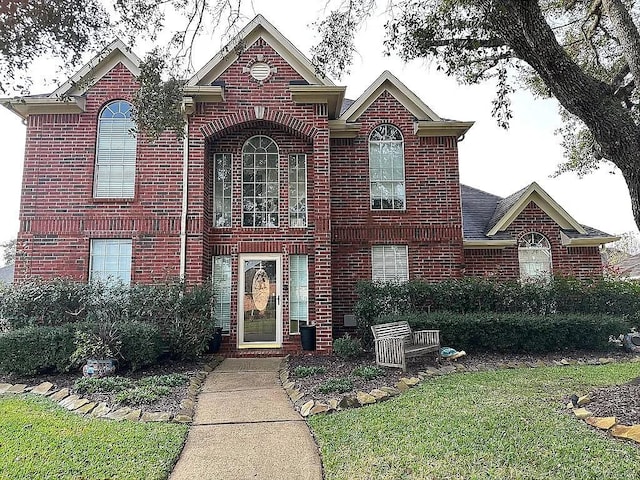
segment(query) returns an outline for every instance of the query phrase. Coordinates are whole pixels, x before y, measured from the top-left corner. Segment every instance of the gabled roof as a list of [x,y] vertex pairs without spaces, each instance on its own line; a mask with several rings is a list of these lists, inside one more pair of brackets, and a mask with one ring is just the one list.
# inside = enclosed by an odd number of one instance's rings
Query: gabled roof
[[55,98],[70,95],[80,95],[86,92],[88,88],[99,80],[115,66],[119,63],[123,63],[128,70],[136,77],[139,75],[140,71],[139,67],[141,62],[140,58],[134,53],[117,37],[113,42],[106,47],[85,65],[68,80],[52,93],[48,97]]
[[263,39],[281,56],[311,85],[317,85],[334,86],[333,82],[328,77],[317,75],[316,70],[308,58],[303,54],[270,23],[262,15],[258,15],[248,24],[217,54],[187,82],[187,86],[204,85],[209,85],[221,75],[238,57],[236,47],[240,45],[250,46],[259,38]]
[[519,191],[500,202],[496,208],[496,212],[491,220],[487,236],[491,236],[506,229],[528,204],[532,201],[559,225],[562,229],[571,230],[575,230],[582,235],[586,234],[584,227],[573,218],[534,181],[527,187]]
[[562,242],[564,246],[594,246],[614,241],[619,238],[594,228],[579,224],[535,182],[530,185],[505,198],[465,185],[461,184],[461,192],[464,244],[466,248],[502,248],[516,243],[516,239],[511,237],[505,230],[531,201],[535,203],[551,218],[557,223],[560,229]]
[[50,94],[0,99],[0,103],[24,119],[31,113],[80,113],[85,111],[85,98],[81,96],[94,84],[98,81],[120,62],[136,77],[140,72],[139,66],[141,61],[120,39],[116,39],[82,67],[69,79]]
[[341,114],[340,119],[350,122],[355,122],[370,105],[385,91],[389,92],[395,98],[418,120],[442,121],[442,119],[437,115],[396,77],[388,71],[384,71],[367,89],[360,97],[356,100]]

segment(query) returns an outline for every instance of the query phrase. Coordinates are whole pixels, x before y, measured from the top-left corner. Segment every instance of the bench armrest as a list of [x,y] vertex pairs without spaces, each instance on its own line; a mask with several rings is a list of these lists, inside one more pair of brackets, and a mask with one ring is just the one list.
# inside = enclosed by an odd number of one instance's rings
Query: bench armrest
[[416,345],[440,345],[439,330],[424,330],[420,331],[413,332],[413,343]]

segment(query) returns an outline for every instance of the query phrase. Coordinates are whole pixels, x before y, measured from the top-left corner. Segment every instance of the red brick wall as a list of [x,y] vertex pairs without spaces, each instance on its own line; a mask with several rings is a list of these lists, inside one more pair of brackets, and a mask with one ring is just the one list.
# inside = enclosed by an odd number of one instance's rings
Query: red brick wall
[[86,112],[81,114],[49,115],[31,115],[28,120],[17,257],[16,262],[16,277],[18,281],[30,276],[47,278],[68,277],[79,280],[87,280],[89,266],[88,253],[91,238],[127,238],[133,241],[132,279],[136,282],[149,282],[178,276],[179,260],[179,226],[181,187],[181,146],[171,134],[164,134],[154,146],[138,139],[135,198],[126,200],[93,199],[93,188],[97,119],[102,107],[111,100],[122,99],[130,100],[136,86],[135,78],[122,64],[118,64],[86,93]]
[[[378,244],[395,244],[408,245],[410,279],[421,278],[434,281],[461,276],[462,256],[461,207],[460,198],[457,141],[452,137],[437,137],[419,138],[413,133],[414,117],[386,90],[363,114],[357,121],[362,126],[355,140],[335,140],[331,146],[331,218],[333,238],[333,315],[336,334],[341,334],[344,314],[351,314],[356,297],[354,288],[358,280],[371,280],[371,246]],[[383,123],[393,124],[401,130],[404,140],[406,211],[375,211],[370,209],[370,197],[368,141],[369,135],[374,128]]]
[[[534,202],[530,202],[520,214],[506,230],[513,238],[518,239],[524,234],[534,231],[545,235],[551,245],[552,269],[554,274],[572,276],[578,278],[592,278],[602,275],[602,262],[598,247],[567,247],[562,244],[559,226],[541,209]],[[465,250],[465,275],[514,279],[519,278],[518,246],[513,246],[504,249],[488,250],[479,250],[469,249]]]

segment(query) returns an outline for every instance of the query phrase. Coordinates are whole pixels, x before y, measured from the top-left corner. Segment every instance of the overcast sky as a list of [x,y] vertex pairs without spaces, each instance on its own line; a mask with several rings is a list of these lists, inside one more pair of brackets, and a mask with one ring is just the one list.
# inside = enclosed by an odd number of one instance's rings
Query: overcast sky
[[[369,21],[358,37],[358,51],[350,74],[334,81],[339,85],[347,85],[347,97],[355,100],[385,69],[392,72],[441,117],[476,122],[460,145],[460,175],[462,183],[505,197],[535,180],[578,221],[614,235],[635,229],[627,188],[619,172],[611,173],[607,166],[581,180],[575,174],[565,174],[557,178],[549,178],[562,158],[561,139],[553,134],[560,124],[556,101],[534,99],[526,92],[519,92],[512,97],[514,116],[509,131],[500,129],[490,115],[494,90],[493,85],[463,86],[437,72],[435,66],[420,60],[406,64],[397,58],[383,56],[383,18],[378,17]],[[19,117],[0,106],[0,137],[2,141],[2,169],[0,177],[0,243],[17,236],[20,192],[25,136],[25,129]],[[315,40],[311,23],[322,14],[323,1],[292,1],[254,0],[255,12],[249,8],[245,13],[250,19],[256,13],[261,13],[306,55],[310,56],[310,49]],[[200,40],[195,57],[196,70],[205,64],[220,48],[220,39],[214,36]],[[49,93],[55,89],[54,84],[34,89],[33,93]],[[133,48],[141,58],[145,52],[145,44]]]

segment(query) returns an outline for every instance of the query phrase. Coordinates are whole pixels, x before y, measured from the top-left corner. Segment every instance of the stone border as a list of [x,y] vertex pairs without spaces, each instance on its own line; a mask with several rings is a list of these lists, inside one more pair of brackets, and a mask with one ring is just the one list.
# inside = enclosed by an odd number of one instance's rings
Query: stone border
[[618,424],[616,417],[597,417],[584,407],[591,402],[589,395],[584,395],[576,400],[572,401],[567,404],[567,408],[573,411],[575,417],[594,427],[609,433],[614,437],[631,440],[640,445],[640,424],[630,425],[626,425]]
[[120,421],[124,420],[146,422],[167,422],[172,421],[177,423],[190,424],[193,418],[196,398],[208,373],[214,370],[222,361],[223,357],[215,357],[204,365],[203,370],[199,371],[191,378],[186,397],[181,401],[178,413],[174,416],[167,412],[158,411],[154,412],[124,407],[113,409],[104,402],[98,403],[74,394],[67,388],[57,390],[53,389],[53,384],[49,382],[43,382],[36,386],[28,386],[24,384],[10,384],[4,383],[0,384],[0,395],[17,394],[27,393],[48,398],[67,410],[82,416]]
[[358,408],[367,405],[381,402],[398,395],[423,382],[434,377],[455,373],[493,371],[504,369],[531,368],[578,365],[604,365],[612,363],[640,362],[640,356],[636,355],[625,362],[621,362],[611,357],[603,357],[587,361],[577,360],[564,358],[547,362],[540,360],[536,362],[509,362],[492,367],[482,364],[466,367],[462,364],[450,363],[439,368],[429,368],[419,372],[416,377],[403,377],[393,386],[382,386],[369,392],[358,391],[354,394],[345,395],[341,399],[333,398],[327,402],[323,402],[313,399],[309,393],[300,390],[292,379],[288,365],[289,356],[285,357],[283,364],[279,371],[279,378],[295,409],[304,417],[324,413],[330,413],[350,408]]

